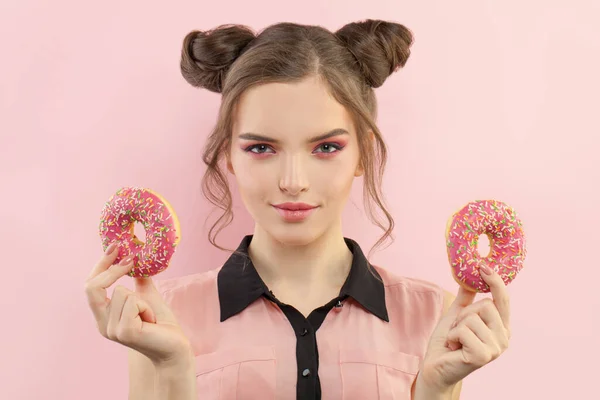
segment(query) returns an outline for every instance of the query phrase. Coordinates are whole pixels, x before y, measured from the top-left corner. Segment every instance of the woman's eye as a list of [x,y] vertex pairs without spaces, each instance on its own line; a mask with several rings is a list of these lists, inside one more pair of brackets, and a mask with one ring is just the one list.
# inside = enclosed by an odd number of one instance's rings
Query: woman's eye
[[[253,145],[247,148],[246,151],[249,151],[258,154],[262,154],[263,152],[262,150],[266,149],[270,148],[266,145],[262,144],[256,144],[258,145]],[[252,151],[256,149],[258,149],[262,151]]]
[[322,153],[333,153],[338,151],[341,150],[341,146],[338,145],[334,143],[324,143],[319,146],[318,147],[317,149],[321,148],[325,151],[322,151]]

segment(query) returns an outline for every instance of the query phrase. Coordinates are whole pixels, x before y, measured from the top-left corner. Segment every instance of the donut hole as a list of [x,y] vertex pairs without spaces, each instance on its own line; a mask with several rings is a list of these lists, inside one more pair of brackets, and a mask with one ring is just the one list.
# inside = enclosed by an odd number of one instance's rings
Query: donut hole
[[477,250],[479,254],[482,258],[489,256],[491,249],[490,243],[490,239],[487,234],[483,234],[478,237],[477,246]]
[[137,239],[142,243],[139,244],[145,244],[146,242],[146,231],[144,227],[141,223],[135,221],[134,226],[133,233]]

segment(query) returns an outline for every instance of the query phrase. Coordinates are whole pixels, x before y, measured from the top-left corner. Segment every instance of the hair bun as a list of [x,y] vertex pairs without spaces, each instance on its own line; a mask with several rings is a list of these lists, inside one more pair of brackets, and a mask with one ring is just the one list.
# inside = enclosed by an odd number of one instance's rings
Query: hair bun
[[338,30],[335,34],[346,46],[356,59],[367,83],[374,88],[381,86],[388,77],[399,68],[404,66],[410,55],[410,47],[414,40],[411,31],[403,25],[387,21],[367,19],[363,21],[349,23]]
[[201,87],[217,93],[221,93],[224,79],[229,68],[241,53],[244,48],[255,38],[254,32],[249,28],[243,25],[233,25],[229,24],[219,26],[213,30],[205,31],[194,30],[187,34],[183,42],[181,60],[181,72],[186,81],[196,87]]

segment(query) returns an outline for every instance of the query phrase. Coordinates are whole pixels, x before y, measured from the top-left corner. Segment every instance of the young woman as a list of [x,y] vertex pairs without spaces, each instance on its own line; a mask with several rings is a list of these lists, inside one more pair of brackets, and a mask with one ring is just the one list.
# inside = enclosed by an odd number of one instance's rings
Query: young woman
[[[386,160],[386,147],[376,124],[376,102],[373,89],[382,85],[388,76],[406,63],[412,41],[410,30],[394,22],[369,20],[349,24],[334,33],[320,27],[286,23],[274,24],[257,35],[244,26],[228,25],[207,32],[191,31],[184,40],[181,65],[183,75],[190,84],[223,94],[217,123],[202,154],[208,169],[202,184],[206,197],[225,212],[208,234],[213,245],[218,231],[232,221],[232,202],[227,175],[231,173],[246,208],[255,220],[254,234],[246,235],[224,265],[206,272],[155,282],[148,278],[135,280],[135,292],[117,285],[111,299],[106,298],[106,290],[131,269],[131,264],[114,265],[117,243],[111,246],[92,271],[86,283],[86,294],[102,335],[130,348],[130,399],[428,399],[458,399],[462,378],[498,357],[507,347],[510,334],[508,296],[501,278],[493,273],[485,276],[494,297],[474,302],[474,293],[459,289],[456,297],[432,283],[396,275],[385,268],[371,265],[356,241],[343,236],[341,216],[355,177],[364,176],[365,199],[371,219],[386,231],[375,247],[391,236],[394,221],[385,208],[380,183]],[[376,218],[372,205],[379,207],[385,217],[384,223]]]

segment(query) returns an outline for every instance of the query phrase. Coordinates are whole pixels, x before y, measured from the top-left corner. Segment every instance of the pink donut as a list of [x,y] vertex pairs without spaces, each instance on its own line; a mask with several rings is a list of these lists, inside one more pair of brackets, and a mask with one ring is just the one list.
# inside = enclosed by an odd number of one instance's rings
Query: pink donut
[[[180,225],[176,214],[171,206],[163,197],[149,189],[133,187],[126,187],[118,190],[105,204],[102,210],[99,231],[104,251],[114,241],[119,242],[119,253],[114,264],[131,254],[135,256],[132,270],[127,274],[132,277],[147,277],[155,275],[165,270],[168,266],[171,259],[180,240]],[[135,222],[139,222],[144,226],[146,234],[146,243],[141,241],[134,235],[134,228]]]
[[[486,265],[498,273],[507,285],[515,278],[522,268],[526,253],[525,239],[521,221],[518,217],[514,209],[502,202],[494,200],[477,200],[466,205],[453,215],[448,221],[446,228],[446,236],[447,252],[453,276],[456,282],[471,291],[486,293],[491,290],[480,275],[479,269],[481,265]],[[490,252],[486,257],[482,257],[477,250],[479,236],[484,234],[488,236],[490,243]]]

